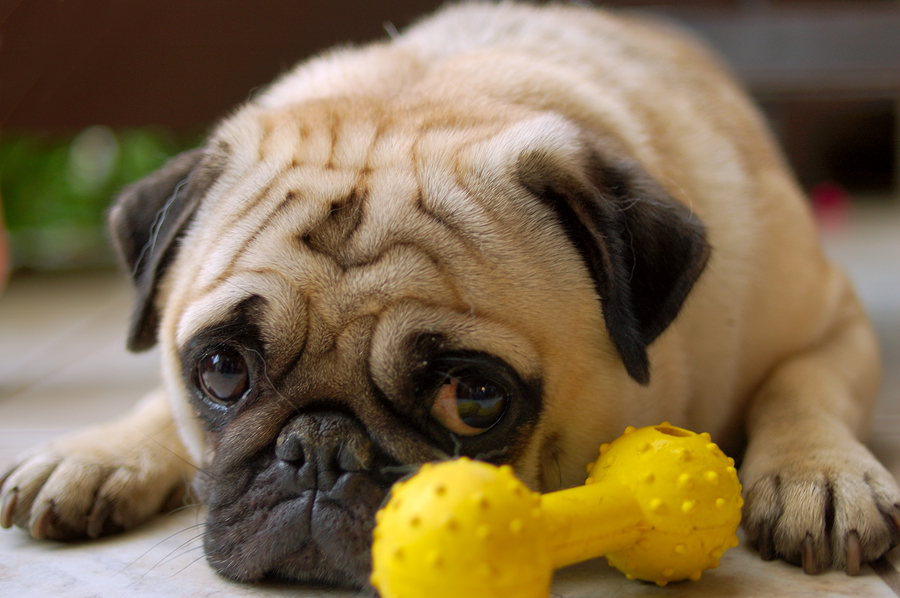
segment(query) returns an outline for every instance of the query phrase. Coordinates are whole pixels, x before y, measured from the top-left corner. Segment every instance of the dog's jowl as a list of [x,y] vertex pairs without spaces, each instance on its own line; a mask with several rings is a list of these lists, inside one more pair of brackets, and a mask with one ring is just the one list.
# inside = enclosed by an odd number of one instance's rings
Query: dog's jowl
[[205,547],[209,564],[229,578],[248,581],[274,577],[365,586],[374,515],[392,481],[418,464],[461,454],[510,465],[531,488],[544,491],[582,483],[586,464],[626,427],[668,422],[706,432],[742,462],[746,535],[765,558],[781,558],[812,572],[834,567],[853,572],[897,544],[900,493],[894,480],[861,443],[880,377],[875,337],[847,279],[824,257],[806,204],[755,109],[714,58],[687,36],[661,26],[577,6],[533,6],[465,4],[443,10],[389,42],[337,50],[299,65],[219,125],[204,144],[123,191],[111,213],[111,231],[137,290],[129,348],[162,347],[164,386],[124,419],[40,447],[20,459],[2,484],[2,526],[21,526],[37,538],[72,539],[130,528],[158,512],[185,483],[207,507]]

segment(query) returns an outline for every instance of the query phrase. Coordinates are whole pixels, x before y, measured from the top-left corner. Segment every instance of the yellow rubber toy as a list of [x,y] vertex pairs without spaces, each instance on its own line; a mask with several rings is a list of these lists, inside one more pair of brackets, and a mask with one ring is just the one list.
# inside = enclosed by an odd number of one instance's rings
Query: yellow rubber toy
[[554,569],[602,555],[631,579],[651,580],[659,585],[682,579],[698,580],[703,570],[716,567],[724,551],[738,543],[735,532],[740,520],[741,490],[732,459],[726,457],[706,434],[697,434],[665,423],[636,430],[630,426],[618,440],[601,447],[599,460],[589,466],[586,485],[542,495],[532,492],[508,468],[463,459],[423,466],[418,474],[394,485],[390,499],[377,514],[374,534],[372,583],[384,598],[547,598]]

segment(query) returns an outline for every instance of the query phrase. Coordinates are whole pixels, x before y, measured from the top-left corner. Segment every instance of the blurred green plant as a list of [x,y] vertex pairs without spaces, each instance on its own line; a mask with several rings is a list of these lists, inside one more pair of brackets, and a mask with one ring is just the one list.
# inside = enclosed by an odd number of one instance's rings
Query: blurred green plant
[[69,139],[42,135],[5,135],[0,141],[0,194],[11,241],[14,266],[41,269],[50,269],[104,265],[111,263],[113,258],[106,239],[104,224],[106,210],[114,194],[125,185],[156,169],[169,157],[194,144],[197,138],[181,139],[170,133],[145,129],[114,130],[103,126],[91,126]]

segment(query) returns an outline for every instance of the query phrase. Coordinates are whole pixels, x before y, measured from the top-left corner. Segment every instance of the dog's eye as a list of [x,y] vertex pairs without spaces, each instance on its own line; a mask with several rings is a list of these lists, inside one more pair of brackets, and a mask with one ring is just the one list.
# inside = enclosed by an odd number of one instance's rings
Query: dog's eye
[[448,377],[445,383],[440,387],[432,408],[432,415],[452,432],[468,436],[480,434],[495,425],[502,417],[508,405],[509,391],[501,384],[485,377],[463,375]]
[[204,356],[198,364],[198,371],[200,386],[204,393],[213,400],[220,403],[230,403],[238,400],[244,395],[249,387],[249,376],[247,363],[239,353],[233,349],[223,348]]

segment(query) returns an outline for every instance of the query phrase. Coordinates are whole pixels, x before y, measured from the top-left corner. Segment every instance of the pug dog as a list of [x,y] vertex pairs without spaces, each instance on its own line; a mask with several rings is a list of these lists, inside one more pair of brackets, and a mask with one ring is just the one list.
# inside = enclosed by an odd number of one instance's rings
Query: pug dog
[[471,3],[444,9],[389,41],[335,50],[299,65],[220,124],[201,148],[187,152],[121,193],[110,214],[112,235],[138,291],[127,347],[137,352],[160,344],[164,387],[121,420],[46,444],[18,460],[2,482],[2,527],[19,526],[36,538],[68,539],[97,536],[133,527],[166,507],[187,483],[207,509],[204,542],[207,560],[223,576],[244,582],[270,577],[360,586],[368,582],[374,514],[393,482],[419,464],[461,455],[510,465],[533,490],[548,491],[583,483],[586,464],[626,427],[669,422],[710,434],[741,463],[746,536],[765,559],[781,558],[811,573],[834,567],[853,573],[899,543],[900,492],[894,479],[862,444],[881,375],[876,339],[848,279],[822,254],[810,210],[757,110],[716,59],[690,37],[670,26],[583,7]]

